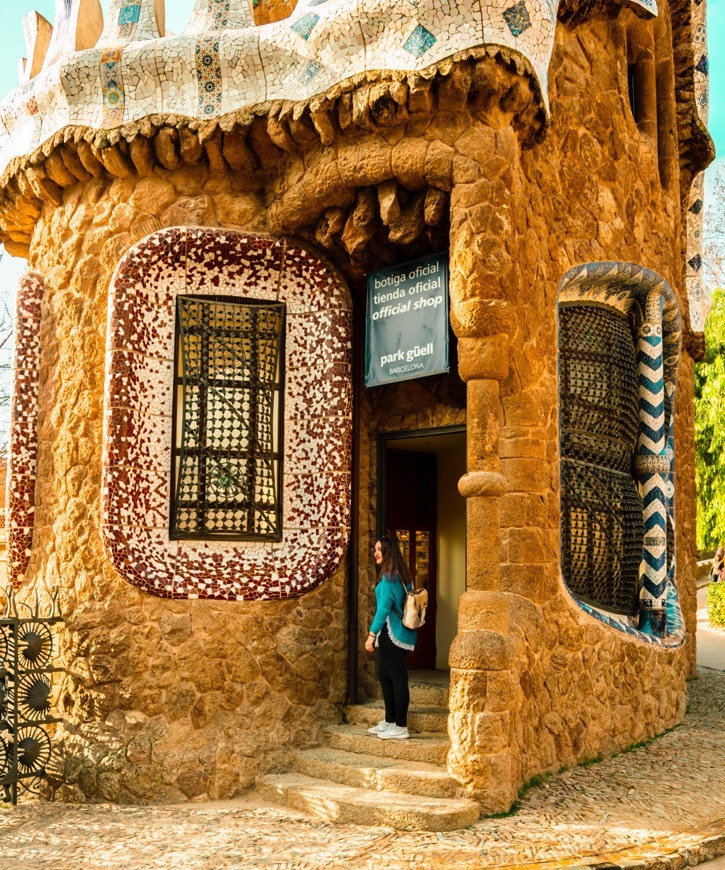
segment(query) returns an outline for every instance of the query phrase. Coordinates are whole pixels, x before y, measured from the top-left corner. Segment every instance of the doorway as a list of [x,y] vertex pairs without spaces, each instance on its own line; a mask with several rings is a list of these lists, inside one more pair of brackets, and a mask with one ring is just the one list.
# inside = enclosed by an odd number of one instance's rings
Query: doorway
[[465,590],[466,502],[458,492],[458,482],[466,469],[466,435],[464,426],[444,428],[385,434],[379,440],[379,479],[378,526],[398,536],[411,573],[418,586],[426,585],[429,593],[429,605],[426,625],[419,629],[415,651],[408,656],[408,670],[447,670],[449,649],[457,630],[458,599]]

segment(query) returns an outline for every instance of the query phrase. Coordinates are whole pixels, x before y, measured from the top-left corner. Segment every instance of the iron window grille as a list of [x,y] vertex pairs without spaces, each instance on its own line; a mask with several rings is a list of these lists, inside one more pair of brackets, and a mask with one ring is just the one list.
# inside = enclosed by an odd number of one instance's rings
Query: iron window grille
[[639,429],[637,367],[631,324],[626,315],[605,306],[572,303],[559,305],[559,399],[561,466],[562,571],[570,591],[583,601],[613,613],[633,615],[637,610],[639,569],[644,531],[643,502],[634,478],[633,463]]
[[176,539],[281,540],[283,378],[285,304],[223,296],[211,297],[179,296],[177,300],[170,537]]

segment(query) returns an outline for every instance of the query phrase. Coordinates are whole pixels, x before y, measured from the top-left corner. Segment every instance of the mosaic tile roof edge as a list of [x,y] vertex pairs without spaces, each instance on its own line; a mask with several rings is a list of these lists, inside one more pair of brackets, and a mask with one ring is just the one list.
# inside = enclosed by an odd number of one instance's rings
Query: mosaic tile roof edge
[[[78,52],[73,31],[76,1],[69,5],[68,22],[55,22],[67,29],[65,43],[54,37],[54,52],[38,75],[8,95],[0,106],[0,172],[14,158],[28,155],[68,125],[110,130],[158,113],[208,120],[276,100],[305,101],[357,76],[375,71],[423,72],[465,51],[493,45],[520,57],[537,82],[543,106],[547,110],[548,71],[556,25],[557,4],[551,0],[453,0],[443,6],[435,0],[327,0],[323,3],[302,0],[288,19],[261,26],[238,26],[245,22],[242,0],[224,6],[237,10],[229,21],[236,29],[221,26],[215,2],[200,0],[185,34],[160,38],[152,0],[140,0],[132,4],[115,0],[102,34],[94,45]],[[651,3],[639,4],[651,12]]]

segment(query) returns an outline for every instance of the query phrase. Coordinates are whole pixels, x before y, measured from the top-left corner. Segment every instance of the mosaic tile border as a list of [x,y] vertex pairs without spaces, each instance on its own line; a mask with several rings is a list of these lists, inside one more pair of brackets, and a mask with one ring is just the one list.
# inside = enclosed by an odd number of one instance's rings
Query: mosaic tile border
[[[0,172],[12,158],[29,154],[60,130],[71,125],[99,126],[120,126],[154,114],[172,114],[205,120],[271,100],[306,100],[354,76],[371,71],[396,70],[416,73],[464,51],[489,45],[500,46],[520,55],[538,83],[542,104],[548,111],[548,69],[555,35],[557,4],[546,0],[454,0],[444,4],[434,0],[301,0],[288,19],[255,27],[245,0],[199,0],[186,31],[178,36],[160,37],[157,20],[164,15],[161,0],[114,0],[102,33],[94,47],[78,52],[72,42],[78,19],[78,0],[73,0],[69,14],[58,18],[56,27],[65,29],[61,47],[36,78],[7,97],[0,106]],[[109,82],[99,53],[110,50],[120,52],[119,69],[131,68],[122,99]],[[211,77],[203,62],[209,39],[218,40],[218,59]],[[43,127],[33,124],[26,107],[31,97],[45,107]],[[112,115],[107,104],[112,97]]]
[[[666,469],[638,475],[638,482],[645,501],[645,531],[661,526],[666,527],[667,511],[663,494],[667,488],[668,502],[673,502],[674,451],[664,451],[665,440],[663,391],[674,394],[681,349],[682,331],[679,307],[674,292],[666,280],[653,271],[632,263],[608,261],[577,266],[567,272],[559,285],[558,302],[590,302],[603,303],[627,313],[637,300],[646,314],[647,334],[657,331],[656,353],[643,359],[639,340],[638,346],[638,379],[640,386],[640,408],[654,408],[658,415],[656,419],[645,414],[644,421],[656,435],[656,443],[638,441],[638,453],[657,460],[666,459]],[[664,638],[640,629],[627,617],[608,613],[582,601],[575,596],[570,596],[582,610],[610,627],[650,644],[668,648],[680,647],[685,641],[685,629],[675,584],[667,578],[665,544],[658,538],[657,547],[649,547],[647,536],[643,547],[642,604],[646,608],[655,604],[664,608],[666,628]],[[674,577],[675,565],[672,557],[669,574]],[[648,564],[653,558],[656,562],[656,571]]]
[[[331,576],[343,557],[349,536],[351,487],[352,403],[351,372],[351,302],[345,283],[325,262],[293,242],[226,230],[176,227],[152,234],[132,248],[118,264],[110,289],[107,339],[102,488],[102,536],[114,568],[131,584],[160,597],[236,600],[282,598],[304,594]],[[169,521],[175,302],[178,294],[219,294],[284,301],[287,308],[284,437],[283,540],[279,543],[169,541]]]
[[558,299],[563,302],[578,301],[597,301],[628,313],[635,299],[644,307],[649,292],[659,291],[664,301],[662,316],[664,350],[664,383],[673,389],[676,384],[682,341],[682,325],[679,305],[673,290],[664,278],[648,268],[633,263],[610,261],[601,261],[573,267],[563,277],[559,286]]
[[[690,316],[690,324],[693,331],[704,332],[705,322],[712,306],[712,300],[710,292],[702,278],[702,236],[704,185],[704,171],[694,177],[690,190],[686,217],[687,248],[685,268]],[[706,27],[706,3],[701,0],[691,0],[690,7],[691,25],[693,36],[693,52],[694,66],[693,70],[695,105],[699,119],[703,125],[707,126],[709,110],[709,62]]]
[[686,212],[687,246],[685,272],[691,329],[696,332],[704,331],[706,320],[712,306],[712,297],[702,277],[702,238],[704,193],[704,172],[700,172],[694,177],[690,190],[687,214]]
[[685,625],[676,588],[673,582],[668,582],[666,596],[666,620],[669,633],[664,637],[658,637],[643,631],[636,627],[629,618],[605,612],[572,596],[572,600],[586,613],[609,627],[648,644],[667,649],[675,649],[681,647],[685,641]]
[[37,465],[37,428],[40,366],[40,341],[41,307],[45,286],[42,276],[34,272],[27,272],[20,279],[17,291],[14,331],[13,383],[11,393],[10,428],[6,490],[5,524],[8,537],[8,557],[7,561],[8,579],[13,586],[20,586],[30,559],[34,524],[35,488]]
[[249,3],[245,0],[241,3],[236,0],[196,0],[190,20],[183,33],[188,36],[202,33],[206,31],[212,33],[230,29],[237,29],[255,26]]

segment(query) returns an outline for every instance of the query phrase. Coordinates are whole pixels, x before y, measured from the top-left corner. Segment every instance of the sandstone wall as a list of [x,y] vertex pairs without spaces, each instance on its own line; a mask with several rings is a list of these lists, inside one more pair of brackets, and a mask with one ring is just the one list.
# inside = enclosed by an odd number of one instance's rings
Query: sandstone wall
[[42,315],[38,478],[34,546],[24,589],[35,583],[59,584],[66,623],[59,636],[59,663],[69,671],[60,689],[59,708],[67,723],[56,737],[66,762],[50,784],[57,798],[67,800],[165,801],[199,797],[226,798],[251,785],[257,772],[285,763],[292,745],[310,742],[324,724],[340,720],[337,706],[345,699],[346,625],[343,599],[344,565],[316,590],[296,600],[251,602],[173,601],[157,599],[132,588],[113,571],[101,546],[99,521],[106,298],[111,275],[120,257],[138,239],[163,226],[189,223],[265,230],[265,214],[259,194],[237,189],[230,176],[212,176],[207,168],[195,166],[172,173],[161,170],[146,178],[109,182],[98,178],[67,193],[62,207],[48,210],[35,232],[30,263],[45,276],[47,288]]
[[[468,423],[468,591],[461,600],[458,636],[451,651],[451,770],[491,810],[506,808],[528,776],[613,751],[676,724],[684,712],[692,649],[664,651],[616,632],[582,613],[565,592],[559,566],[556,292],[564,272],[578,263],[606,259],[639,263],[662,274],[675,289],[685,315],[679,197],[676,179],[663,189],[656,142],[638,130],[629,113],[624,39],[627,11],[569,29],[560,24],[551,69],[551,123],[543,135],[533,89],[512,65],[487,59],[444,66],[429,78],[364,83],[320,103],[309,116],[280,110],[267,121],[263,171],[231,173],[217,153],[215,175],[200,165],[109,182],[99,179],[65,189],[59,208],[46,205],[31,247],[31,266],[46,277],[36,533],[28,577],[61,583],[68,620],[60,648],[70,674],[62,692],[61,711],[79,726],[67,727],[62,738],[70,756],[60,796],[162,799],[196,795],[225,796],[250,783],[255,770],[286,760],[286,745],[315,738],[315,729],[334,718],[345,691],[344,571],[298,601],[237,605],[158,601],[136,592],[116,577],[102,554],[98,532],[105,296],[113,267],[132,243],[160,226],[175,224],[227,225],[301,235],[318,243],[355,284],[372,268],[411,258],[451,238],[451,320],[459,339],[459,372],[466,385],[465,403],[448,378],[372,393],[361,399],[360,663],[372,592],[371,539],[375,533],[374,435],[379,431]],[[689,627],[694,625],[692,359],[684,352],[676,410],[678,462],[678,578]]]
[[[604,626],[579,611],[564,589],[559,565],[559,465],[558,466],[556,286],[569,267],[593,260],[632,261],[660,272],[676,290],[686,320],[678,187],[662,188],[656,140],[640,134],[627,107],[626,58],[620,54],[626,18],[600,19],[578,27],[575,34],[560,26],[551,71],[552,121],[542,141],[527,150],[515,149],[502,173],[509,179],[497,202],[475,175],[452,193],[452,271],[475,273],[477,282],[494,288],[488,297],[499,300],[485,311],[465,299],[463,289],[456,329],[476,342],[477,361],[470,368],[497,369],[491,361],[501,352],[500,332],[505,332],[509,351],[507,372],[496,387],[485,387],[481,410],[472,405],[472,385],[497,384],[493,373],[488,380],[469,380],[469,434],[472,418],[488,421],[478,433],[480,455],[492,450],[499,462],[481,465],[492,475],[499,467],[508,491],[500,498],[500,574],[494,569],[480,575],[459,611],[460,632],[452,652],[451,730],[456,734],[449,763],[492,810],[512,801],[519,786],[532,775],[610,753],[671,727],[683,717],[686,703],[685,677],[691,672],[694,638],[684,649],[663,651]],[[688,626],[693,631],[694,599],[693,447],[692,362],[686,350],[676,400],[678,583]],[[467,133],[469,156],[485,148],[491,132]],[[486,234],[496,220],[506,241],[498,250]],[[480,530],[487,549],[492,546],[489,521]],[[493,520],[495,498],[481,499]]]

